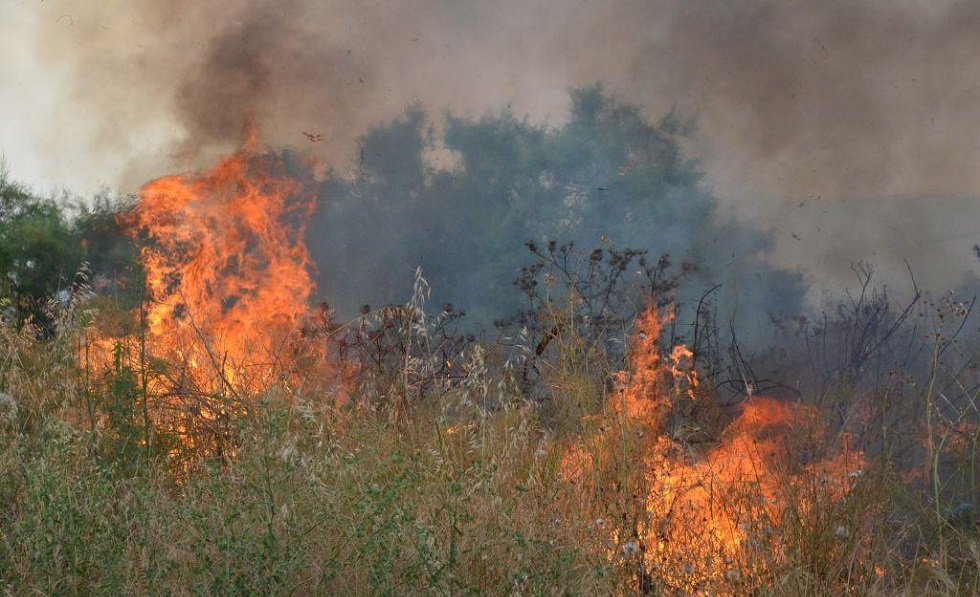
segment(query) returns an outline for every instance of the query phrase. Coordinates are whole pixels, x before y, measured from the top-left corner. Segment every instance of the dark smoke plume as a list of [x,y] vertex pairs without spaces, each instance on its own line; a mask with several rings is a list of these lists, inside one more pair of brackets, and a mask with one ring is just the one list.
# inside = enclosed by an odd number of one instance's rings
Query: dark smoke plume
[[432,108],[475,114],[512,102],[518,113],[561,120],[566,88],[602,80],[616,93],[659,114],[672,105],[699,116],[702,134],[697,145],[717,186],[771,197],[972,194],[980,186],[976,167],[980,153],[972,131],[980,116],[975,87],[980,71],[974,59],[980,52],[980,4],[945,1],[716,1],[571,3],[555,0],[542,1],[387,3],[239,0],[228,2],[149,1],[92,3],[75,0],[51,1],[32,9],[44,12],[35,46],[49,65],[68,69],[63,116],[85,111],[90,140],[106,151],[118,151],[140,133],[169,121],[185,148],[236,137],[245,111],[259,116],[268,143],[299,144],[303,127],[326,133],[326,143],[314,151],[350,156],[352,145],[367,125],[392,116],[416,98]]
[[[228,1],[153,0],[121,1],[50,0],[19,9],[38,12],[38,29],[19,33],[32,45],[43,67],[64,72],[47,144],[54,168],[90,171],[132,190],[154,175],[197,167],[241,142],[242,120],[254,116],[265,144],[299,146],[340,172],[358,166],[358,138],[374,125],[390,120],[416,99],[430,110],[475,116],[508,104],[537,122],[559,125],[568,116],[566,89],[603,81],[611,93],[644,107],[654,119],[673,106],[698,118],[699,134],[691,143],[716,194],[736,215],[789,236],[784,226],[799,201],[818,197],[826,202],[867,197],[975,196],[980,188],[977,83],[980,78],[980,4],[947,0],[858,0],[818,2],[799,0],[569,2],[561,0],[389,2],[232,0]],[[817,234],[798,234],[805,253],[830,252],[841,262],[862,233],[845,213],[831,242]],[[914,254],[914,244],[947,242],[941,252],[952,253],[959,244],[925,236],[959,217],[918,202],[913,208],[926,220],[908,244],[888,247],[902,255]],[[881,224],[866,218],[872,237],[883,235]],[[323,142],[310,143],[302,132],[323,135]]]

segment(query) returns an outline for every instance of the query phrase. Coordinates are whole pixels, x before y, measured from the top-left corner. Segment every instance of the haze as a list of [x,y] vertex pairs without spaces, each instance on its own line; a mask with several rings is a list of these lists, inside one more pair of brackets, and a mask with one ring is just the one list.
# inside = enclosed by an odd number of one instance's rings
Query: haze
[[[850,261],[876,259],[886,271],[900,272],[907,257],[930,283],[951,284],[972,267],[973,222],[980,222],[980,135],[980,62],[980,4],[945,1],[694,1],[440,0],[432,2],[115,0],[4,0],[0,33],[4,83],[0,96],[0,147],[13,177],[47,192],[63,187],[87,194],[102,185],[131,192],[156,175],[199,168],[240,142],[243,120],[256,119],[264,144],[297,146],[336,169],[351,167],[359,135],[418,100],[431,111],[476,116],[508,106],[536,121],[560,123],[566,114],[567,88],[600,81],[615,95],[644,107],[654,118],[672,108],[698,119],[699,132],[689,151],[702,160],[710,187],[732,214],[777,232],[776,262],[803,269],[811,279],[846,280]],[[325,141],[311,144],[302,132],[322,134]]]

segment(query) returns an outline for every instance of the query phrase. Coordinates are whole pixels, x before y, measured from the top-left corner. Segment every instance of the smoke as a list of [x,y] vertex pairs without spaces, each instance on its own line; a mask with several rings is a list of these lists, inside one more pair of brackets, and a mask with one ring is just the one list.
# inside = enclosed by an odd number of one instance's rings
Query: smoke
[[[49,0],[17,6],[35,17],[30,31],[18,31],[42,68],[59,74],[55,105],[47,113],[41,150],[53,180],[96,175],[113,185],[133,190],[154,175],[200,167],[241,142],[243,122],[253,117],[265,144],[299,146],[322,163],[342,170],[356,163],[358,140],[371,126],[388,121],[415,100],[435,112],[445,109],[472,117],[508,104],[533,120],[559,125],[567,115],[567,89],[601,80],[613,94],[644,107],[653,118],[674,106],[698,119],[699,133],[690,150],[701,158],[715,194],[740,217],[752,217],[762,228],[781,228],[798,202],[811,197],[830,202],[863,197],[972,196],[980,191],[980,144],[974,131],[980,122],[980,62],[980,5],[949,0],[856,0],[820,2],[801,0],[567,2],[563,0],[434,0],[429,2],[116,0]],[[915,230],[943,230],[944,216],[922,203],[917,212],[931,222]],[[833,251],[842,260],[839,244],[810,233],[807,251]],[[846,215],[837,218],[841,236],[854,233]],[[898,245],[899,253],[913,253],[915,247]]]
[[976,167],[980,152],[972,127],[980,120],[980,104],[977,100],[980,5],[950,1],[824,2],[753,0],[720,3],[715,1],[570,3],[559,0],[483,2],[386,3],[241,0],[228,2],[51,0],[21,9],[40,13],[33,46],[48,66],[65,70],[65,86],[51,131],[56,139],[66,128],[96,155],[137,152],[151,130],[176,153],[201,152],[238,141],[243,116],[254,113],[271,144],[301,144],[303,130],[325,134],[326,142],[310,151],[334,159],[351,156],[353,144],[366,127],[394,114],[416,98],[432,108],[477,114],[507,103],[536,119],[562,119],[566,88],[603,80],[612,91],[657,113],[674,106],[698,116],[702,132],[697,148],[716,187],[772,197],[971,194],[980,186]]
[[701,149],[723,187],[735,187],[772,197],[851,198],[869,196],[975,193],[980,182],[970,164],[978,155],[973,134],[962,129],[963,122],[976,122],[980,114],[968,99],[980,73],[970,58],[980,47],[976,35],[980,7],[969,3],[869,2],[721,2],[697,1],[682,3],[672,12],[670,34],[640,47],[632,64],[637,81],[643,81],[645,93],[659,94],[698,111],[705,132],[713,141]]
[[[89,150],[91,169],[105,171],[105,158],[126,157],[107,182],[135,190],[149,178],[177,169],[197,168],[241,144],[246,121],[257,122],[263,142],[275,145],[306,143],[301,130],[313,129],[331,133],[342,141],[330,145],[335,157],[350,150],[350,145],[366,124],[352,117],[359,102],[351,83],[364,86],[358,93],[370,93],[370,64],[356,65],[350,50],[327,34],[319,34],[307,15],[306,2],[108,2],[96,4],[66,1],[41,4],[46,16],[38,30],[37,49],[45,66],[65,70],[59,108],[53,115],[47,149],[60,154],[67,130],[76,144]],[[331,131],[320,130],[325,122],[331,122]]]

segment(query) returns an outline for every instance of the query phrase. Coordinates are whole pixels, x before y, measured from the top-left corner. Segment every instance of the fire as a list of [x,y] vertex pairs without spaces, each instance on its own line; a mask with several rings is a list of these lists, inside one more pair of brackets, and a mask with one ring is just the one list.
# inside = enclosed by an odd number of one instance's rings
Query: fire
[[136,407],[140,427],[154,427],[141,433],[140,443],[173,446],[169,454],[183,461],[181,454],[226,455],[235,449],[229,444],[234,417],[250,409],[250,397],[275,385],[290,384],[298,362],[312,354],[317,366],[325,362],[322,346],[312,346],[302,335],[303,320],[308,314],[308,300],[314,289],[311,260],[304,242],[305,225],[314,209],[315,188],[291,173],[284,158],[256,153],[254,139],[244,149],[219,161],[212,169],[197,175],[163,177],[145,185],[134,208],[118,217],[139,244],[145,281],[140,333],[126,332],[126,325],[113,329],[101,321],[84,347],[84,363],[113,384],[124,378],[137,388]]
[[[610,555],[640,569],[641,584],[655,577],[670,591],[692,594],[735,594],[746,588],[739,584],[747,577],[764,575],[781,562],[790,539],[774,535],[786,516],[807,517],[846,496],[860,474],[864,455],[851,451],[845,440],[843,451],[824,457],[801,457],[813,450],[805,443],[822,432],[817,410],[800,404],[755,395],[744,402],[712,442],[693,441],[695,412],[710,412],[710,405],[700,403],[695,393],[699,380],[691,365],[692,354],[684,347],[663,351],[657,345],[663,325],[671,317],[651,307],[637,320],[627,370],[621,373],[609,413],[619,421],[607,421],[601,433],[570,449],[563,462],[564,475],[595,493],[603,494],[602,487],[589,487],[609,480],[596,472],[619,461],[642,463],[640,477],[627,482],[620,471],[614,483],[630,497],[611,505],[619,510],[603,514],[602,519],[625,521],[609,533],[607,548]],[[632,430],[633,444],[625,458],[611,454],[603,445],[623,449],[623,429]],[[849,532],[842,523],[835,532]]]
[[314,287],[310,273],[311,261],[303,240],[305,226],[314,206],[310,189],[288,175],[281,158],[254,155],[248,147],[199,176],[169,176],[146,184],[130,220],[132,233],[139,235],[149,303],[146,313],[148,339],[154,353],[184,362],[195,382],[203,387],[235,392],[254,391],[268,385],[300,319],[307,313],[309,296]]

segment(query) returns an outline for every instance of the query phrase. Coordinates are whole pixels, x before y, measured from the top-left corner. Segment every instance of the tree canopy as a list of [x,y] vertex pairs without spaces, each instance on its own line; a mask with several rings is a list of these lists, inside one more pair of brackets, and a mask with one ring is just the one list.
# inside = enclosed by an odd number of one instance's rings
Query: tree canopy
[[647,250],[652,256],[669,255],[674,266],[692,275],[678,299],[691,301],[712,284],[723,283],[732,298],[737,291],[747,306],[795,313],[803,293],[799,275],[775,270],[763,262],[769,239],[753,229],[716,218],[716,201],[706,188],[699,162],[686,156],[682,145],[695,131],[693,123],[672,112],[653,122],[638,107],[613,97],[598,84],[570,91],[570,112],[567,121],[556,128],[533,123],[506,109],[474,119],[447,114],[437,123],[419,106],[412,106],[400,117],[368,132],[361,140],[360,165],[353,177],[332,173],[323,185],[318,212],[309,230],[311,250],[319,264],[321,293],[337,302],[344,312],[352,313],[361,302],[394,302],[407,296],[415,266],[421,266],[439,300],[464,305],[487,321],[510,312],[518,305],[520,292],[510,284],[530,258],[525,241],[572,243],[586,251],[605,245]]
[[[569,116],[559,127],[533,123],[508,108],[473,119],[448,113],[436,121],[420,105],[409,106],[401,116],[370,129],[359,142],[358,167],[350,175],[329,171],[321,181],[317,209],[307,228],[307,243],[318,266],[319,294],[339,308],[340,316],[353,316],[363,304],[402,303],[411,292],[415,269],[421,266],[438,302],[463,306],[481,324],[512,315],[526,305],[527,265],[548,254],[581,255],[614,259],[644,257],[627,268],[612,263],[626,275],[650,273],[653,263],[685,278],[671,298],[690,309],[710,287],[714,304],[726,306],[722,317],[736,317],[753,325],[771,315],[799,314],[804,286],[798,273],[775,270],[764,261],[770,238],[755,229],[717,217],[717,202],[704,183],[700,164],[682,149],[696,129],[673,111],[653,121],[639,107],[612,96],[598,84],[570,91]],[[0,298],[5,298],[4,316],[51,326],[45,314],[46,300],[71,287],[83,261],[107,285],[129,275],[136,256],[115,215],[125,204],[102,197],[88,204],[37,196],[0,173]],[[296,153],[286,151],[287,162],[296,165],[297,176],[313,176]],[[532,240],[548,250],[529,252]]]
[[91,281],[86,275],[100,276],[105,283],[116,284],[132,266],[134,255],[131,244],[116,224],[115,215],[121,204],[104,196],[97,197],[90,206],[76,200],[39,195],[11,180],[6,170],[0,167],[0,315],[19,324],[29,322],[37,326],[41,334],[51,334],[54,324],[48,304],[53,300],[64,300],[77,283]]

